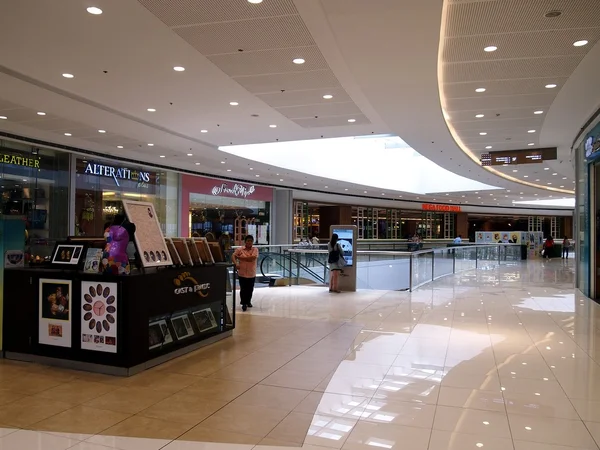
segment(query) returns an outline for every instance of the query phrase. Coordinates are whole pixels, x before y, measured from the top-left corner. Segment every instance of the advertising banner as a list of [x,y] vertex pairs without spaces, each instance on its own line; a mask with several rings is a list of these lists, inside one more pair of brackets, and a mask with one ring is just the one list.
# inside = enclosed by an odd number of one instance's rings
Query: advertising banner
[[39,336],[38,340],[40,344],[50,345],[64,347],[71,347],[71,305],[72,285],[70,280],[39,279]]
[[118,322],[117,311],[117,290],[118,288],[117,283],[102,283],[83,281],[81,283],[81,348],[87,350],[115,353],[117,352],[117,326]]

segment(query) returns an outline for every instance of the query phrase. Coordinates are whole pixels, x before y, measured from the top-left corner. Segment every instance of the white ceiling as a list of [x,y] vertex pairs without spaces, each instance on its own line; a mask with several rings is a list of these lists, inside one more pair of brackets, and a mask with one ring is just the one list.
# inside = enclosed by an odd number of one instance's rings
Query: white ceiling
[[[468,116],[475,107],[510,115],[490,131],[516,135],[525,125],[541,131],[544,146],[557,145],[564,156],[564,143],[574,138],[582,122],[556,120],[546,139],[546,120],[578,71],[598,49],[598,18],[591,1],[575,0],[522,0],[451,1],[444,6],[440,0],[265,0],[256,6],[244,0],[72,0],[64,3],[51,0],[11,0],[0,3],[0,117],[1,131],[153,164],[254,181],[257,173],[261,182],[300,189],[307,183],[308,189],[362,195],[369,187],[276,168],[219,152],[217,146],[375,134],[396,134],[423,155],[454,172],[486,184],[501,186],[489,199],[466,192],[444,196],[443,202],[490,206],[510,206],[514,200],[555,197],[563,195],[504,179],[480,167],[456,144],[441,111],[437,59],[457,67],[443,76],[442,97],[448,99],[449,124],[456,127],[457,138],[476,147],[480,137],[471,135],[481,124]],[[538,24],[520,21],[520,31],[498,41],[500,61],[484,60],[472,65],[483,36],[440,52],[440,27],[456,30],[457,37],[488,32],[500,37],[502,29],[486,28],[493,7],[509,8],[522,2],[548,8],[555,3],[568,12],[572,4],[587,11],[588,46],[579,48],[559,64],[559,73],[545,58],[528,58],[528,69],[540,79],[558,79],[556,100],[544,92],[537,93],[529,84],[494,81],[493,74],[514,66],[515,55],[528,39]],[[537,186],[566,176],[565,192],[572,188],[573,171],[565,156],[564,161],[517,167]],[[518,103],[524,95],[537,99],[547,112],[541,117],[526,118],[529,103]],[[497,95],[470,96],[468,84],[486,80]],[[448,14],[455,7],[473,7],[486,2],[477,19]],[[593,107],[566,104],[557,116],[580,118]],[[86,7],[94,5],[104,10],[102,15],[87,14]],[[443,201],[438,193],[417,200]],[[384,194],[396,198],[403,192],[388,190]],[[291,61],[301,56],[307,63],[298,66]],[[185,72],[174,72],[173,66],[184,66]],[[62,73],[73,73],[74,79],[63,78]],[[565,32],[560,35],[568,41],[573,36]],[[585,83],[598,83],[590,77]],[[562,42],[557,36],[553,46]],[[517,94],[527,88],[527,95]]]

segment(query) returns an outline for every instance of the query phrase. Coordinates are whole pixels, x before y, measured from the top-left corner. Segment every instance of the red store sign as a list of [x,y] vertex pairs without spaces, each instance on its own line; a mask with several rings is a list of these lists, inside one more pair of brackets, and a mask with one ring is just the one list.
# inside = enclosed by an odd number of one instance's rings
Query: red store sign
[[443,212],[461,212],[461,207],[459,206],[451,205],[429,204],[422,204],[422,210],[428,211]]

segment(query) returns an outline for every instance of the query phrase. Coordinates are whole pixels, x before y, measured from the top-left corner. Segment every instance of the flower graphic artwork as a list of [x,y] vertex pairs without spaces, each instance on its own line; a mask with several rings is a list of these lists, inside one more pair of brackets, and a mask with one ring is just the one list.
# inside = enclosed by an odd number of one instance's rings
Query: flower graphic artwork
[[96,286],[90,285],[89,292],[84,294],[84,300],[82,308],[85,312],[82,319],[87,323],[89,330],[94,330],[98,333],[106,332],[110,331],[111,327],[115,325],[116,320],[115,316],[116,312],[116,298],[113,292],[111,292],[111,287],[107,286],[103,287],[100,283]]

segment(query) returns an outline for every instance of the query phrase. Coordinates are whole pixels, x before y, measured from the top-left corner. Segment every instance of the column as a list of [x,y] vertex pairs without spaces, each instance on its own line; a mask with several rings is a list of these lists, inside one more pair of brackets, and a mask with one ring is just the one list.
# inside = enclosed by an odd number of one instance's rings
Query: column
[[275,189],[271,215],[271,226],[270,245],[284,245],[293,243],[293,191],[289,189]]

